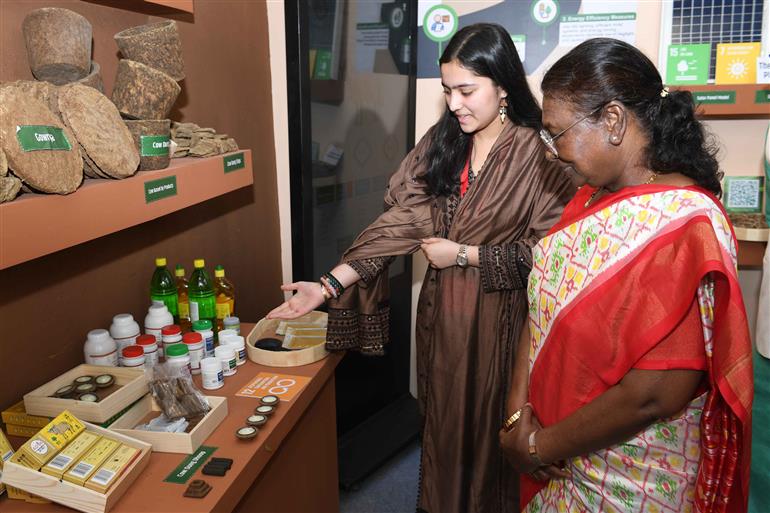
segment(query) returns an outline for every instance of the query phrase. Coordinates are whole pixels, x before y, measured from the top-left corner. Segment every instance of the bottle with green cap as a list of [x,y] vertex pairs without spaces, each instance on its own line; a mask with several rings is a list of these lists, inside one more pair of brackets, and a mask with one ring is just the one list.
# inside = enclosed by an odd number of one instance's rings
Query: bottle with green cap
[[212,281],[205,269],[205,261],[197,258],[194,262],[194,270],[190,277],[188,293],[189,297],[190,313],[190,318],[192,322],[199,320],[209,320],[214,327],[216,320],[216,298]]
[[172,315],[175,321],[178,320],[178,298],[176,284],[173,276],[166,266],[166,258],[160,257],[155,259],[156,268],[152,276],[150,287],[150,291],[151,301],[155,300],[161,301],[165,304]]
[[214,285],[216,296],[217,332],[223,329],[223,321],[226,317],[234,316],[234,311],[235,289],[233,284],[225,276],[225,269],[220,265],[215,266],[215,276]]
[[181,264],[177,264],[175,270],[176,285],[178,296],[178,322],[183,332],[187,332],[191,330],[191,325],[189,303],[189,295],[188,291],[189,287],[188,281],[185,276],[185,269]]

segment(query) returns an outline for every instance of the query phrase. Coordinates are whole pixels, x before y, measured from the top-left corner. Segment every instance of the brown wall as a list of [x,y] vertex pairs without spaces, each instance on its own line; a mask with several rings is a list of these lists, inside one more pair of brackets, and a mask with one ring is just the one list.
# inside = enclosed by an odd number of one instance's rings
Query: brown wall
[[[256,321],[283,298],[279,290],[281,273],[266,8],[264,2],[196,0],[194,15],[178,14],[164,15],[178,20],[182,39],[186,73],[182,93],[171,116],[175,120],[192,121],[235,137],[241,148],[253,149],[255,185],[97,240],[0,271],[0,409],[11,405],[27,392],[83,361],[82,347],[88,329],[108,328],[113,314],[131,312],[141,325],[149,303],[148,288],[156,256],[166,256],[171,266],[181,261],[190,275],[193,258],[205,258],[209,269],[221,262],[237,289],[236,313],[241,319]],[[3,0],[0,4],[0,80],[31,79],[21,29],[21,22],[28,11],[45,6],[65,7],[84,15],[94,28],[94,60],[100,63],[108,95],[112,89],[118,57],[113,35],[122,29],[156,20],[139,2]],[[141,12],[111,7],[106,4],[145,9]]]

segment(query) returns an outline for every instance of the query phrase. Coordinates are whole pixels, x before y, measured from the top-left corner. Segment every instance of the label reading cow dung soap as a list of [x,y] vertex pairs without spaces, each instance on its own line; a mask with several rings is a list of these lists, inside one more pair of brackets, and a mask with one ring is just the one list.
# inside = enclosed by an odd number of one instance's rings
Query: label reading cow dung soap
[[140,153],[142,157],[165,156],[169,156],[170,146],[170,140],[168,135],[143,135],[140,137],[141,143],[141,149]]
[[36,125],[22,125],[16,127],[16,134],[21,148],[24,152],[43,150],[71,150],[71,145],[64,133],[62,128],[52,126]]

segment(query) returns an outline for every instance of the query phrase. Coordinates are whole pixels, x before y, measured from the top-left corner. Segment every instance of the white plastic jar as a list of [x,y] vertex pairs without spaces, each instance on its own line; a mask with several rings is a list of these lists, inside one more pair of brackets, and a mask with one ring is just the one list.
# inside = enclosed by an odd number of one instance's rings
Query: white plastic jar
[[174,366],[185,367],[190,371],[190,363],[191,361],[188,348],[185,344],[181,343],[173,344],[166,347],[166,363]]
[[220,342],[227,346],[233,347],[236,353],[237,365],[238,366],[245,364],[247,356],[246,352],[245,341],[244,337],[236,335],[225,337],[224,343],[220,337]]
[[118,359],[117,344],[110,336],[108,331],[104,329],[95,329],[88,332],[86,341],[84,345],[84,352],[85,362],[92,365],[109,366],[118,366]]
[[221,388],[224,384],[224,379],[221,362],[217,358],[209,357],[201,360],[200,364],[202,384],[203,388],[209,390],[215,390]]
[[182,343],[182,335],[180,326],[172,324],[163,327],[161,331],[162,335],[162,349],[161,354],[164,355],[169,346],[180,343]]
[[162,340],[162,328],[169,325],[173,324],[173,317],[165,304],[161,301],[154,301],[152,305],[149,307],[147,316],[145,318],[144,323],[145,333],[154,335],[159,346],[159,356],[163,357],[163,348],[161,344]]
[[217,337],[219,341],[221,345],[222,344],[222,340],[225,338],[233,336],[237,336],[239,334],[233,329],[223,329],[219,331],[218,330]]
[[204,340],[205,349],[204,351],[206,357],[214,357],[214,333],[212,329],[211,321],[207,319],[197,320],[192,322],[192,327],[193,331],[200,333]]
[[144,368],[145,360],[144,350],[141,346],[135,345],[129,345],[122,349],[121,354],[121,366],[129,368]]
[[140,346],[144,350],[145,360],[145,367],[150,368],[157,364],[159,360],[158,346],[154,335],[144,334],[136,338],[136,345]]
[[238,317],[232,316],[223,318],[223,327],[226,329],[231,329],[236,332],[237,335],[240,335],[240,321]]
[[111,336],[117,345],[119,355],[121,355],[124,347],[135,344],[137,338],[140,334],[140,327],[131,314],[119,314],[114,316],[109,331]]
[[232,346],[224,345],[220,345],[215,348],[215,356],[220,362],[223,374],[223,376],[233,376],[237,371],[236,367],[237,365],[237,359],[235,350]]
[[190,332],[183,335],[183,343],[187,346],[190,357],[190,368],[192,374],[200,374],[201,371],[200,366],[200,362],[204,357],[204,342],[200,333],[194,332]]

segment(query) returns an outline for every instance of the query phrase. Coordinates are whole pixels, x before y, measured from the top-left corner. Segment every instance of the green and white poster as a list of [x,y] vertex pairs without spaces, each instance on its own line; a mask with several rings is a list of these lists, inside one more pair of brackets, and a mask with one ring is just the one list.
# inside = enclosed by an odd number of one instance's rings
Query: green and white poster
[[668,49],[666,72],[666,84],[675,85],[689,85],[706,84],[708,80],[711,49],[711,44],[670,45]]

